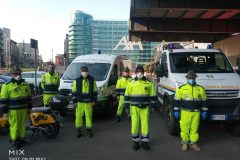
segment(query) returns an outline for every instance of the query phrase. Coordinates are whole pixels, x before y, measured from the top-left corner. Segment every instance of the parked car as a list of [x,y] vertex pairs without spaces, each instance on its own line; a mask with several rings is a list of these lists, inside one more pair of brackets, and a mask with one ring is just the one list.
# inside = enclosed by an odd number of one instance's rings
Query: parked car
[[11,76],[11,73],[9,72],[7,72],[1,75],[5,76]]
[[[29,71],[31,72],[22,72],[22,78],[25,79],[26,82],[30,84],[28,85],[32,85],[35,86],[35,72],[33,71]],[[37,88],[37,93],[41,93],[40,94],[42,93],[41,84],[40,86],[41,80],[42,75],[46,73],[47,72],[42,71],[38,71],[37,74],[37,85],[36,90]]]
[[[22,72],[22,78],[26,80],[25,81],[29,83],[30,84],[35,84],[35,75],[34,77],[35,73],[36,72],[32,71],[30,72]],[[38,71],[37,74],[37,88],[40,84],[42,75],[46,73],[47,72],[42,71]]]
[[[0,75],[0,91],[1,91],[2,85],[7,82],[11,80],[11,77],[9,76]],[[0,92],[0,93],[1,93],[2,92]]]
[[[3,84],[11,80],[11,77],[9,76],[0,75],[0,92],[1,94],[1,89]],[[3,113],[2,112],[0,109],[0,117],[1,117]]]
[[7,82],[11,80],[11,76],[0,75],[0,85],[2,85],[2,84]]

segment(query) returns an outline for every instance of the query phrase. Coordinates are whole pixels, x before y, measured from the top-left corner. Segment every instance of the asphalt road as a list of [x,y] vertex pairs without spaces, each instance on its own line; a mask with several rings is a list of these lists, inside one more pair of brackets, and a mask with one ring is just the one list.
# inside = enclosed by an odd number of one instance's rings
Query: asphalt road
[[20,158],[25,157],[25,160],[50,160],[108,160],[125,160],[129,159],[134,160],[154,160],[158,159],[167,160],[224,160],[228,159],[231,160],[238,160],[240,156],[240,137],[234,137],[225,132],[225,131],[222,127],[214,125],[201,125],[200,130],[200,141],[199,143],[203,150],[202,152],[195,152],[191,150],[184,153],[181,151],[180,138],[171,136],[169,135],[165,124],[165,120],[159,113],[155,112],[150,115],[150,127],[151,149],[150,151],[146,151],[141,148],[139,151],[133,151],[130,136],[130,121],[125,120],[118,124],[115,123],[113,119],[104,120],[98,118],[94,120],[94,137],[90,138],[86,134],[80,139],[75,138],[76,132],[74,126],[74,118],[72,113],[63,119],[64,124],[64,128],[62,128],[59,135],[56,139],[52,140],[47,139],[40,135],[36,140],[32,141],[31,144],[24,147],[24,156],[17,156],[9,155],[9,149],[10,147],[8,135],[0,135],[0,160],[23,160]]

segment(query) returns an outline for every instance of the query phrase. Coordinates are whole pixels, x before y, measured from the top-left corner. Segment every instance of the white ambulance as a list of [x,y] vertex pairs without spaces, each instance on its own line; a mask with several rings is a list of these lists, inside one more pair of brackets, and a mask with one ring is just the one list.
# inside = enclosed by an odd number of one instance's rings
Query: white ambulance
[[94,108],[94,112],[99,112],[107,116],[111,116],[116,109],[116,105],[117,103],[115,86],[120,74],[124,67],[124,61],[128,59],[123,56],[110,55],[106,54],[92,54],[86,55],[76,57],[69,66],[66,71],[61,78],[59,90],[60,94],[68,96],[69,94],[70,100],[69,109],[74,109],[74,105],[71,100],[71,96],[73,81],[80,76],[81,67],[85,65],[89,68],[89,74],[95,78],[98,90],[98,98],[96,106]]
[[198,84],[204,87],[206,92],[207,98],[207,104],[209,108],[207,119],[207,121],[220,121],[225,123],[228,130],[235,135],[240,135],[240,91],[239,93],[240,85],[240,76],[234,71],[232,66],[222,51],[215,49],[166,49],[161,52],[160,60],[158,60],[156,70],[157,79],[156,84],[157,91],[159,104],[161,109],[167,118],[168,126],[170,134],[175,135],[179,133],[179,122],[174,118],[173,113],[173,104],[176,88],[181,86],[187,83],[186,75],[189,70],[194,70],[198,76],[196,80]]

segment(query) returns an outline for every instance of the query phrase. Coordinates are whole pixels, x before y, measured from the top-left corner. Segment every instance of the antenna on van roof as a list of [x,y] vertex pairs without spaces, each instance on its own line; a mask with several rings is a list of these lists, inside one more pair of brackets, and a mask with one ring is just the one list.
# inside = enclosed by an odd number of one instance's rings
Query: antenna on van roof
[[98,50],[98,54],[101,54],[101,50]]

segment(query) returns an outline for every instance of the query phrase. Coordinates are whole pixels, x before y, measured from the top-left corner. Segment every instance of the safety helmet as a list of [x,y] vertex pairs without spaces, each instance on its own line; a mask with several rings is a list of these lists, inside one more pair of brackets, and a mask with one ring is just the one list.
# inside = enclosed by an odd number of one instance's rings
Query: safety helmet
[[196,79],[194,78],[198,77],[195,72],[196,71],[190,70],[189,70],[186,76],[187,79]]
[[18,74],[22,73],[22,71],[19,67],[13,66],[10,71],[11,74]]

